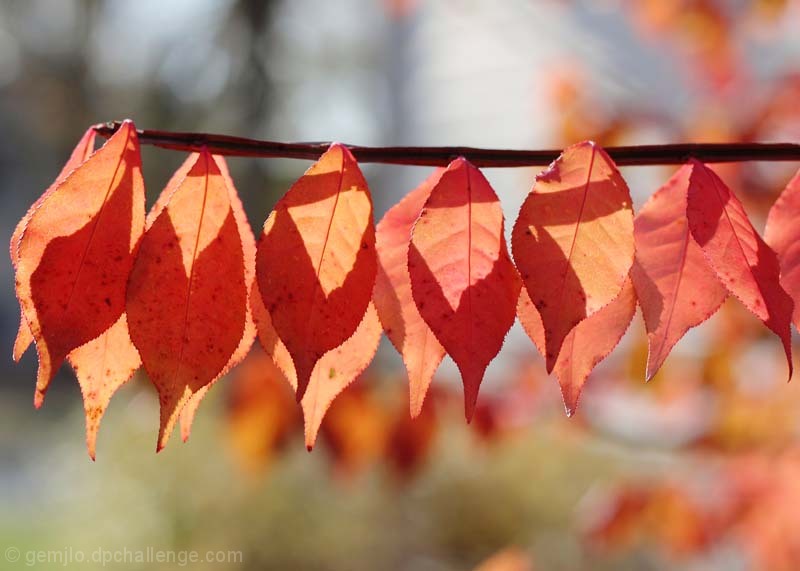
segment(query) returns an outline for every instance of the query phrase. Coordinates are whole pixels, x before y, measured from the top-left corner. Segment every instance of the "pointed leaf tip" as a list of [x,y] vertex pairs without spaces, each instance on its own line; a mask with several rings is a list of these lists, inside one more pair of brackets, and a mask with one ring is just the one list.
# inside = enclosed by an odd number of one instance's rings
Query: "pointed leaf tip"
[[382,330],[374,304],[370,303],[364,317],[353,336],[340,346],[326,353],[316,365],[306,392],[301,402],[304,417],[306,446],[312,449],[324,417],[333,400],[363,373],[375,355]]
[[485,369],[499,351],[514,320],[516,303],[521,285],[517,274],[508,254],[504,234],[504,219],[498,197],[481,172],[465,160],[451,162],[435,184],[413,229],[408,256],[408,265],[412,295],[420,314],[438,340],[459,367],[465,391],[465,415],[471,418]]
[[95,339],[69,353],[68,359],[78,379],[83,399],[86,422],[86,435],[87,449],[93,460],[96,455],[96,441],[102,419],[114,393],[129,380],[142,363],[138,352],[131,342],[127,325],[126,314],[122,314],[115,324]]
[[[558,380],[567,417],[572,416],[577,409],[582,390],[593,369],[609,355],[618,344],[627,330],[634,316],[636,307],[636,297],[631,278],[624,282],[619,295],[602,309],[580,323],[567,335],[554,367],[554,371]],[[524,288],[520,295],[517,313],[524,330],[541,352],[545,345],[545,332],[541,317]]]
[[[329,407],[336,397],[350,385],[366,369],[376,353],[381,333],[381,325],[374,304],[370,303],[364,316],[354,334],[340,346],[326,353],[316,364],[306,391],[301,402],[305,427],[305,440],[307,446],[313,447],[322,422]],[[260,343],[269,358],[273,367],[281,372],[296,393],[297,377],[291,356],[282,340],[278,337],[269,314],[264,305],[256,282],[251,295],[251,306],[258,333]]]
[[550,167],[538,175],[532,190],[524,202],[512,233],[512,250],[525,287],[543,321],[545,334],[544,356],[548,373],[554,369],[565,338],[575,326],[601,309],[617,297],[627,277],[634,258],[633,219],[632,203],[628,188],[613,162],[603,149],[590,142],[583,142],[566,149]]

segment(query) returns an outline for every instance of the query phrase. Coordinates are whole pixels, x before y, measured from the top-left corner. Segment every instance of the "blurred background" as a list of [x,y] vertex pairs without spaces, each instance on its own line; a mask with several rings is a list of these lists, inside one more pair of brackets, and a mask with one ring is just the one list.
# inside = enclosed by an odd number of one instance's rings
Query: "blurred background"
[[[420,419],[410,422],[402,363],[385,340],[373,365],[331,407],[314,452],[303,447],[301,422],[288,387],[271,373],[259,350],[208,394],[187,444],[175,438],[163,453],[154,454],[158,417],[156,393],[140,372],[115,395],[101,430],[96,464],[86,454],[78,383],[65,365],[40,412],[31,407],[36,365],[33,350],[14,366],[10,353],[18,321],[11,264],[4,255],[0,267],[0,548],[14,547],[24,554],[17,564],[0,558],[0,569],[25,567],[28,550],[217,550],[241,555],[192,565],[196,569],[429,570],[787,570],[800,568],[800,453],[798,381],[786,385],[780,343],[733,301],[676,346],[661,373],[645,387],[646,336],[638,314],[618,349],[591,375],[576,416],[566,419],[557,386],[518,325],[486,376],[476,419],[469,427],[463,421],[460,383],[452,362],[442,365]],[[589,137],[604,145],[704,141],[800,141],[800,2],[793,0],[349,0],[172,0],[34,0],[0,2],[0,238],[6,244],[17,221],[54,177],[88,124],[131,117],[142,128],[213,132],[283,141],[337,141],[367,145],[466,145],[509,148],[562,147]],[[304,161],[237,159],[228,161],[254,230],[259,229],[275,201],[308,166]],[[718,172],[744,201],[758,229],[797,164],[720,165]],[[364,165],[379,216],[430,172],[426,168]],[[486,170],[512,221],[537,172],[532,169]],[[151,202],[183,158],[182,153],[144,147],[144,175]],[[671,174],[670,168],[623,168],[637,207]],[[173,569],[176,564],[128,562],[106,568]],[[79,569],[100,568],[98,563],[73,561]]]

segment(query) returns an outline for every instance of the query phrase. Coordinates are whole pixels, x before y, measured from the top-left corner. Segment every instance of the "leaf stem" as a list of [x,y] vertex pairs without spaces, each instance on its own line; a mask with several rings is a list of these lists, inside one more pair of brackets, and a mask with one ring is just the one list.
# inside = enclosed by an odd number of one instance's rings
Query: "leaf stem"
[[[800,144],[790,143],[681,143],[677,144],[604,147],[606,151],[619,166],[636,166],[682,164],[692,158],[708,163],[759,161],[800,161]],[[427,166],[444,166],[461,155],[477,167],[496,168],[546,166],[558,157],[562,151],[557,149],[537,150],[519,150],[491,149],[456,146],[434,147],[374,147],[346,145],[360,163],[374,163]],[[168,149],[190,152],[200,152],[204,146],[213,154],[229,156],[291,158],[295,159],[316,160],[330,147],[330,142],[292,143],[256,140],[225,135],[140,129],[137,133],[140,143]],[[108,138],[123,125],[120,121],[96,124],[93,129],[101,136]]]

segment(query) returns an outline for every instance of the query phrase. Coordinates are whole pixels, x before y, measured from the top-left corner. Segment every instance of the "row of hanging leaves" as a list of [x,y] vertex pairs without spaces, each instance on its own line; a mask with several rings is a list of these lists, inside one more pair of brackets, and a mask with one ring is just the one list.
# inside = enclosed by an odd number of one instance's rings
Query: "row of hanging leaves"
[[368,366],[384,331],[402,357],[408,372],[411,416],[419,415],[431,380],[445,353],[451,356],[462,374],[467,421],[473,415],[482,378],[516,317],[545,358],[547,370],[557,374],[568,415],[575,411],[582,386],[592,369],[612,351],[630,325],[638,302],[650,341],[646,377],[651,378],[686,331],[708,319],[731,294],[781,339],[791,371],[790,323],[800,324],[792,299],[800,295],[800,174],[793,179],[769,213],[765,242],[753,227],[738,199],[708,166],[691,159],[634,215],[628,187],[607,153],[589,141],[572,146],[537,177],[512,230],[513,263],[504,236],[504,219],[499,199],[480,170],[461,157],[436,171],[374,224],[370,189],[347,147],[334,143],[291,188],[270,213],[257,244],[223,158],[203,151],[188,156],[146,216],[139,147],[135,125],[128,120],[97,152],[94,129],[87,130],[56,180],[33,205],[15,229],[10,247],[22,317],[13,352],[16,361],[34,341],[40,360],[34,402],[39,407],[58,368],[67,359],[77,375],[84,400],[89,453],[94,458],[98,425],[113,393],[142,365],[160,395],[160,427],[157,449],[163,448],[178,421],[185,441],[198,406],[210,386],[245,357],[256,337],[295,389],[305,417],[307,446],[311,449],[324,414],[333,399]]

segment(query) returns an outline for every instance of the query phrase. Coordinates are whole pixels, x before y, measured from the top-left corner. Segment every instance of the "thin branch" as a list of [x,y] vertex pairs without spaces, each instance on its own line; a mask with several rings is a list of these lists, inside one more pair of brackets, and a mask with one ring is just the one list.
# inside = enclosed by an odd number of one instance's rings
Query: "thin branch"
[[[800,161],[800,144],[788,143],[711,143],[697,144],[680,144],[603,147],[619,166],[684,164],[690,157],[709,163],[756,161]],[[457,146],[445,147],[373,147],[346,145],[360,163],[375,163],[429,166],[445,166],[456,157],[462,156],[478,167],[504,168],[548,165],[559,156],[562,150],[517,150],[487,149]],[[189,152],[199,151],[205,146],[211,153],[228,156],[274,157],[317,160],[331,143],[287,143],[257,140],[214,134],[144,130],[137,130],[140,143],[164,148]],[[109,137],[121,127],[121,121],[95,125],[95,130],[100,136]]]

